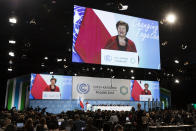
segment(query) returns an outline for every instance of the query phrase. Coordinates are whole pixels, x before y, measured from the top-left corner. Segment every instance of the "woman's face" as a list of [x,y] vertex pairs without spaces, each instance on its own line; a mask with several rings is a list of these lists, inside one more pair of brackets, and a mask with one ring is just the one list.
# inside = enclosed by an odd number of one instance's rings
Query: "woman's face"
[[124,37],[125,37],[127,32],[126,31],[126,26],[122,25],[119,25],[117,29],[118,33],[119,36]]

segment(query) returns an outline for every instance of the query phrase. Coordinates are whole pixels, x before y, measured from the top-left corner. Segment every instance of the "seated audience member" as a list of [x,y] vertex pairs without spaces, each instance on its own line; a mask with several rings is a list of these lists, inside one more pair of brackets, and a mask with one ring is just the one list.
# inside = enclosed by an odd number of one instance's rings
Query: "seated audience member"
[[81,120],[80,121],[80,117],[79,114],[76,114],[75,117],[75,121],[73,123],[73,131],[82,131],[82,130],[85,126],[85,122]]
[[10,125],[7,126],[5,130],[6,131],[17,131],[17,130],[16,126],[10,124]]
[[118,117],[114,111],[113,111],[109,121],[113,123],[117,123],[119,121]]
[[48,128],[46,122],[46,120],[44,117],[42,119],[41,117],[40,124],[46,131]]
[[66,130],[67,131],[73,131],[73,120],[71,119],[69,119],[65,128]]
[[34,129],[33,122],[31,118],[29,118],[26,122],[24,127],[24,131],[34,131]]
[[114,131],[123,131],[123,127],[119,124],[117,124],[116,126],[115,124]]
[[43,125],[39,124],[38,124],[36,128],[36,131],[46,131],[46,129],[44,129]]
[[4,131],[5,130],[7,126],[11,124],[11,120],[7,118],[6,118],[3,123],[2,128],[1,126],[0,131]]
[[58,122],[55,115],[53,115],[49,118],[51,119],[47,122],[47,126],[49,130],[49,131],[58,130]]
[[85,129],[83,130],[86,131],[98,131],[98,129],[94,126],[93,125],[93,120],[90,116],[87,120],[87,125]]

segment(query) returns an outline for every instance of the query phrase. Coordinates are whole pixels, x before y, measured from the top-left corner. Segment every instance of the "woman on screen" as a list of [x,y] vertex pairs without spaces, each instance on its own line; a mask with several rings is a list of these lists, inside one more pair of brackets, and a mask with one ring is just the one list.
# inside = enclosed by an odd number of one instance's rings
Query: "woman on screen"
[[127,38],[126,36],[129,29],[129,27],[127,23],[122,21],[118,21],[116,25],[117,30],[118,34],[117,36],[114,36],[108,40],[106,46],[103,48],[106,49],[117,50],[124,51],[137,52],[136,47],[133,41]]
[[140,93],[143,95],[151,95],[151,91],[149,90],[148,89],[149,86],[146,82],[144,85],[145,89]]
[[50,79],[51,84],[47,86],[44,90],[45,91],[49,91],[60,92],[60,91],[59,87],[55,85],[57,80],[53,77]]

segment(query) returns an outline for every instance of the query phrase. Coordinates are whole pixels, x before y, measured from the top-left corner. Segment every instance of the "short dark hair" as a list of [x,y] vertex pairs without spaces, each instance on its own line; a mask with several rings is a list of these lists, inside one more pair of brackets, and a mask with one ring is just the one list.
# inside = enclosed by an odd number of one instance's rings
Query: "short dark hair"
[[52,77],[50,80],[50,81],[55,80],[55,84],[57,80],[56,79],[56,78]]
[[145,83],[144,86],[146,85],[149,86],[149,84],[147,83]]
[[127,23],[123,21],[119,21],[116,23],[116,27],[118,30],[118,26],[122,25],[126,27],[126,32],[128,32],[129,28],[128,23]]

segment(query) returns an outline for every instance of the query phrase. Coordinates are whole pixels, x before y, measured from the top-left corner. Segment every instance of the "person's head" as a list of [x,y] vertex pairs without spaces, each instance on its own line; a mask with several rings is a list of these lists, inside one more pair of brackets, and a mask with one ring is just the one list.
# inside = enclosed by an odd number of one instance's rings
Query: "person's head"
[[40,121],[41,126],[42,125],[45,125],[46,124],[46,120],[43,116]]
[[55,85],[57,80],[53,77],[53,78],[50,79],[51,85]]
[[6,131],[16,131],[17,130],[16,126],[10,124],[10,125],[7,126],[5,130]]
[[40,124],[38,124],[36,130],[37,131],[44,131],[44,126]]
[[123,21],[118,21],[116,24],[117,32],[118,30],[118,35],[122,37],[125,37],[129,29],[129,27],[127,23]]
[[137,106],[138,108],[139,111],[141,108],[141,104],[139,102]]
[[4,128],[5,127],[10,124],[11,124],[11,120],[7,118],[6,118],[3,123]]
[[93,125],[93,121],[92,117],[89,117],[87,120],[87,124],[88,126],[92,126]]
[[146,83],[144,84],[145,90],[148,90],[149,85]]
[[76,114],[75,116],[75,120],[79,120],[80,118],[79,114]]
[[119,124],[117,124],[116,126],[115,124],[114,131],[123,131],[123,127]]
[[25,131],[33,131],[34,129],[33,125],[33,121],[32,118],[30,118],[26,121],[25,125],[25,129],[24,127]]

